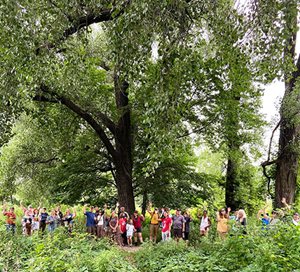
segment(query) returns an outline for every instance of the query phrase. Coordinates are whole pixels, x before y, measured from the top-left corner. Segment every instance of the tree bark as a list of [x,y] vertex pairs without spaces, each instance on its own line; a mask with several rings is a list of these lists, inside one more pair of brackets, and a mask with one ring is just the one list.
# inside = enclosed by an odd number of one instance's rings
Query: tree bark
[[[236,160],[235,156],[231,154],[229,154],[228,158],[226,174],[225,195],[225,200],[226,206],[231,208],[234,211],[238,209],[240,204],[237,198],[237,193],[239,186],[237,171],[238,169],[238,163]],[[234,148],[230,145],[230,149]],[[229,152],[232,153],[231,149]]]
[[118,192],[118,196],[120,205],[125,207],[128,212],[133,213],[135,209],[134,194],[132,180],[132,171],[133,167],[132,156],[132,144],[133,140],[132,136],[131,115],[129,104],[128,93],[128,83],[117,76],[117,72],[115,72],[114,82],[115,88],[115,95],[116,105],[120,115],[118,122],[116,126],[115,135],[115,146],[117,157],[113,160],[116,168],[116,181]]
[[[284,108],[281,111],[281,116],[282,120],[280,128],[279,143],[279,154],[278,159],[276,163],[275,186],[275,207],[280,208],[285,207],[281,200],[286,197],[286,202],[290,204],[294,203],[297,185],[297,175],[299,159],[299,153],[298,149],[299,141],[299,136],[300,125],[291,123],[284,115]],[[291,84],[287,84],[285,94],[283,100],[283,107],[285,101],[290,93],[294,88]]]
[[[295,198],[297,183],[297,175],[299,159],[299,154],[298,150],[300,125],[289,119],[291,118],[291,112],[287,117],[286,113],[288,108],[289,109],[293,107],[287,104],[289,97],[294,90],[296,82],[300,75],[300,55],[295,65],[296,69],[292,72],[285,72],[284,76],[285,82],[285,93],[283,98],[280,112],[281,118],[279,141],[278,159],[276,164],[275,185],[275,207],[280,208],[285,207],[282,202],[282,198],[286,198],[286,203],[291,204],[294,202]],[[287,40],[284,52],[284,59],[287,64],[294,61],[296,52],[297,24],[297,18],[298,12],[294,12],[298,9],[295,3],[293,6],[294,10],[289,9],[285,12],[289,12],[292,14],[286,14],[287,18],[286,25],[287,29],[291,31],[291,35]],[[300,109],[296,109],[296,112],[292,115],[299,115]],[[297,100],[299,100],[299,95],[297,95]]]
[[[96,115],[100,118],[101,122],[97,121],[92,115],[71,100],[52,91],[46,86],[42,85],[39,91],[40,93],[33,97],[35,101],[56,103],[60,102],[87,122],[93,129],[106,148],[115,167],[115,173],[114,177],[117,187],[119,204],[125,207],[126,211],[132,213],[135,209],[134,194],[132,178],[132,171],[133,167],[132,156],[132,141],[133,143],[131,120],[131,115],[128,96],[128,83],[117,76],[117,70],[115,73],[114,82],[116,106],[120,116],[115,124],[107,115],[98,112]],[[114,145],[108,136],[102,125],[103,124],[113,135]]]

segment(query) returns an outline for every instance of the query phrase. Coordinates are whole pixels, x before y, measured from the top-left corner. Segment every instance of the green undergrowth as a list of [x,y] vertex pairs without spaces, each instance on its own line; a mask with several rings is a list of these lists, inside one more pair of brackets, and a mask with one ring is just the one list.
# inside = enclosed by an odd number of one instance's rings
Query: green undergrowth
[[53,272],[74,271],[100,271],[111,271],[115,272],[130,271],[152,272],[159,271],[165,272],[188,271],[252,271],[300,271],[300,229],[289,225],[283,225],[267,231],[257,229],[245,235],[238,233],[234,234],[223,241],[213,236],[201,239],[195,237],[188,247],[184,242],[177,243],[173,241],[153,245],[147,242],[136,251],[124,250],[114,246],[106,239],[98,241],[83,234],[74,234],[72,238],[67,236],[63,229],[59,229],[53,236],[49,235],[42,237],[35,235],[31,237],[24,237],[20,235],[10,236],[2,227],[0,234],[2,238],[0,242],[0,271],[49,271]]

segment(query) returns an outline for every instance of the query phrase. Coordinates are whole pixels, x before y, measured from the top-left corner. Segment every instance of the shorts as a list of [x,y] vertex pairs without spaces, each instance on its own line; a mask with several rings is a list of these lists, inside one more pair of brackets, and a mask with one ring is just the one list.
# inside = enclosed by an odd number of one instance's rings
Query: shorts
[[182,229],[173,229],[174,238],[182,238]]
[[142,232],[142,228],[140,227],[141,228],[136,228],[136,233],[141,233]]
[[158,232],[159,226],[158,224],[150,224],[150,236],[152,236],[156,237]]

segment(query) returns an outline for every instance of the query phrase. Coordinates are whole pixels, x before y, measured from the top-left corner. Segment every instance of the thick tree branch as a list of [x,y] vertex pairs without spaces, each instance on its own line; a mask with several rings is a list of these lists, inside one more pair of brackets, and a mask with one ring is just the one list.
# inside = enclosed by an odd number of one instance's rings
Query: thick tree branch
[[28,161],[29,163],[36,164],[45,164],[50,163],[54,161],[57,161],[58,159],[57,157],[53,157],[53,158],[46,159],[42,159],[36,158]]
[[116,151],[105,132],[101,125],[93,118],[91,114],[90,114],[84,110],[79,106],[69,99],[65,97],[57,95],[57,94],[50,91],[49,90],[47,86],[43,85],[40,88],[41,91],[46,94],[50,94],[52,96],[49,98],[44,95],[40,95],[40,94],[33,97],[33,100],[38,101],[57,103],[59,103],[63,104],[68,108],[79,116],[83,119],[92,127],[99,137],[105,146],[110,155],[114,158],[117,156]]
[[[96,11],[87,14],[83,14],[83,15],[77,18],[72,18],[71,16],[60,10],[70,23],[71,24],[68,28],[64,30],[60,38],[55,42],[50,44],[46,42],[42,45],[36,49],[36,55],[40,54],[41,49],[44,48],[50,49],[55,48],[57,43],[60,43],[64,41],[69,37],[76,33],[80,30],[89,26],[93,24],[98,23],[110,21],[117,18],[122,15],[130,4],[132,0],[125,0],[118,12],[116,12],[115,8],[110,9],[108,8],[102,9],[96,12]],[[55,8],[59,8],[51,1],[50,2]]]
[[103,9],[105,10],[101,10],[97,15],[93,13],[92,14],[88,14],[85,16],[81,17],[76,20],[75,19],[72,26],[71,26],[63,32],[63,37],[60,39],[63,40],[76,33],[81,29],[95,23],[98,23],[112,20],[113,19],[112,14],[112,10],[110,9]]
[[278,158],[274,160],[270,161],[271,157],[272,142],[273,142],[274,135],[276,131],[280,126],[282,122],[282,120],[280,120],[275,127],[272,132],[269,143],[268,151],[268,155],[267,160],[261,163],[261,165],[263,169],[263,174],[266,178],[268,182],[267,186],[269,195],[273,198],[275,197],[271,194],[270,183],[271,185],[271,176],[268,175],[266,167],[275,164],[277,164],[279,160],[279,158]]

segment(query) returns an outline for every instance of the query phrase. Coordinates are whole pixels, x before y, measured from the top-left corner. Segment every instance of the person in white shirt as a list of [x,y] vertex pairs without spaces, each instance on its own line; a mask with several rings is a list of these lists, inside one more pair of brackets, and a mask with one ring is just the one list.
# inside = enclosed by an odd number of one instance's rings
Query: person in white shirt
[[207,236],[208,234],[209,228],[211,225],[211,221],[209,217],[208,218],[208,214],[207,210],[204,210],[203,213],[202,217],[200,217],[201,221],[200,222],[200,236]]
[[132,240],[133,234],[135,230],[135,229],[133,225],[133,221],[134,220],[130,219],[127,224],[126,227],[126,231],[127,241],[129,246],[132,246]]
[[105,221],[104,223],[105,219],[105,211],[103,211],[105,210],[101,211],[97,217],[97,237],[100,238],[104,236],[104,227]]
[[292,222],[295,226],[299,226],[300,224],[300,218],[298,213],[294,213],[293,216]]

